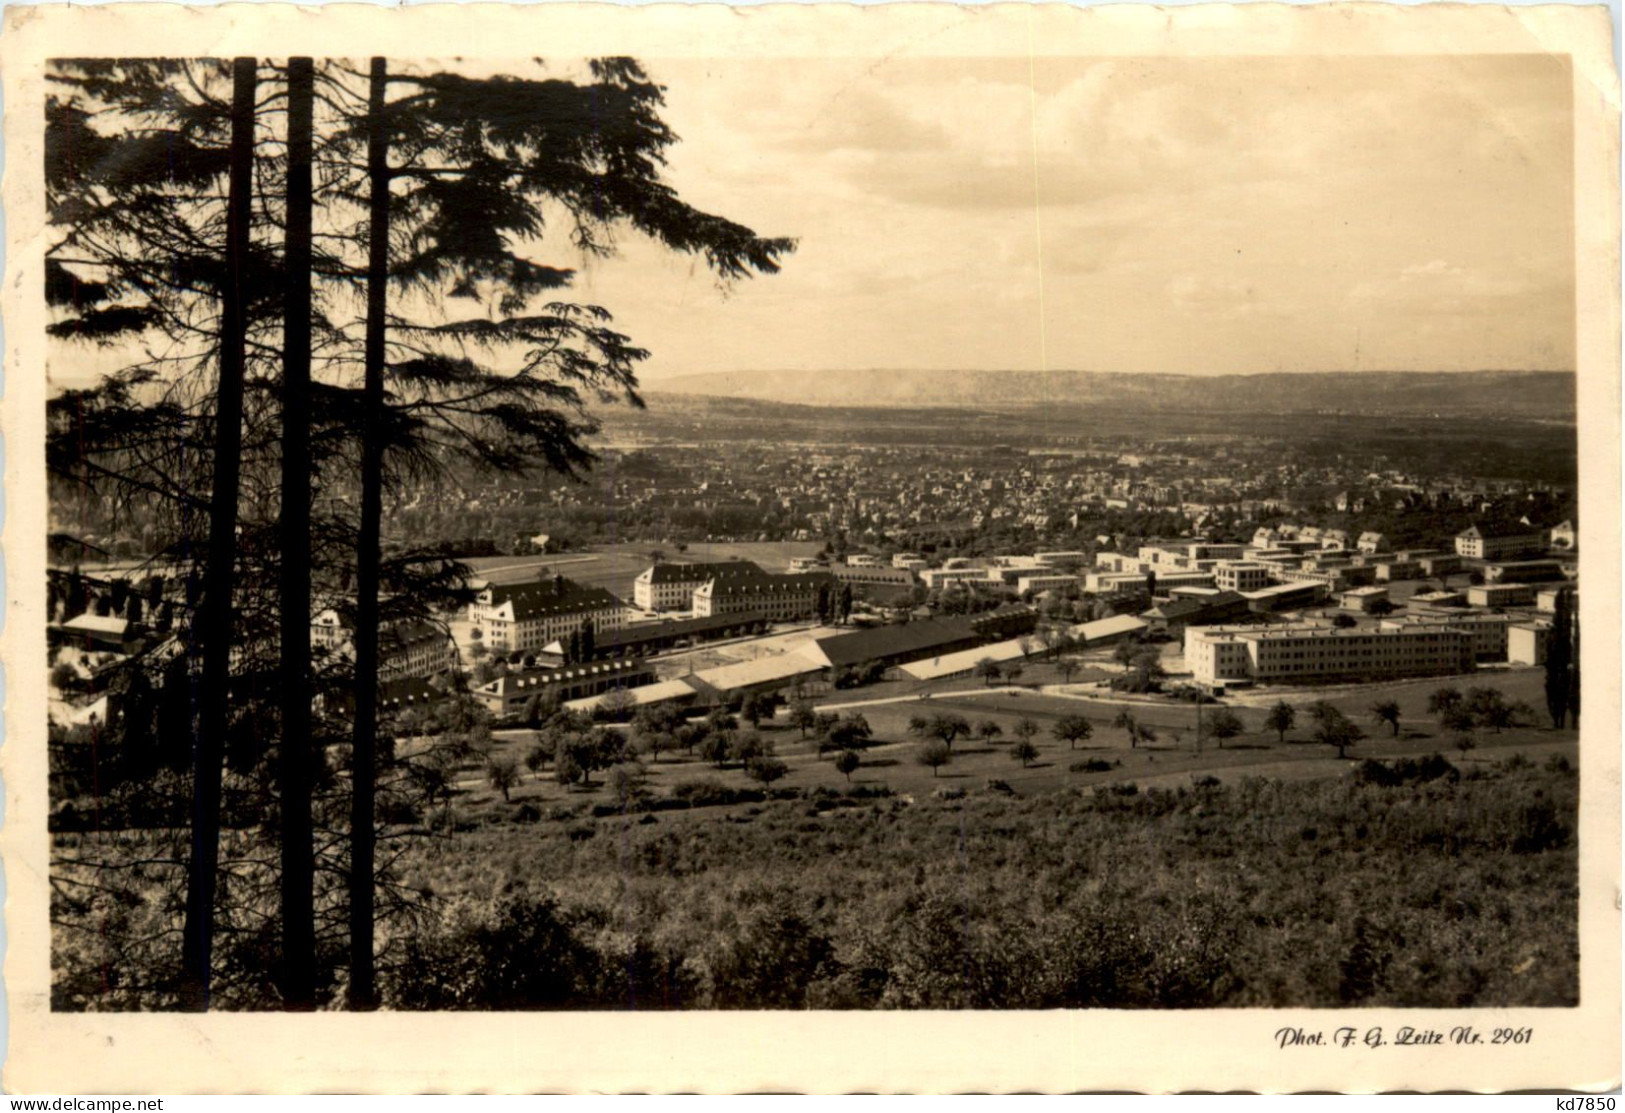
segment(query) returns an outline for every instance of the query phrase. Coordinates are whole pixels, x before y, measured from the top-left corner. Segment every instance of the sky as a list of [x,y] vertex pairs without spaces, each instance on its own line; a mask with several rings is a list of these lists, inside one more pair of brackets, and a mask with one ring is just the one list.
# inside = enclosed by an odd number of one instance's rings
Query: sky
[[640,375],[645,382],[692,372],[839,368],[1068,369],[1199,374],[1344,370],[1573,369],[1575,359],[1571,75],[1561,57],[1501,56],[721,60],[641,59],[667,90],[667,120],[683,141],[670,151],[669,179],[689,202],[799,244],[780,273],[719,288],[701,265],[627,236],[619,258],[584,267],[578,289],[615,313],[618,326],[655,354]]

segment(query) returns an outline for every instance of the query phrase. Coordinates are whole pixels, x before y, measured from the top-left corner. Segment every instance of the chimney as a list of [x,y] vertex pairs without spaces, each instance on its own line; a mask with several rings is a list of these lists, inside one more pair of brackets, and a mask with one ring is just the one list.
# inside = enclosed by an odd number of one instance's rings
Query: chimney
[[564,587],[564,578],[561,574],[555,573],[553,583],[555,594],[562,594]]

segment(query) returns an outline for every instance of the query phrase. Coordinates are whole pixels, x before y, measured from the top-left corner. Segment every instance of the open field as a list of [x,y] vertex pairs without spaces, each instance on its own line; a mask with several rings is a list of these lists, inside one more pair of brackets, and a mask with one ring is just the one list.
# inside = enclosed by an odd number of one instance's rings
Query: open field
[[[1212,775],[1224,780],[1257,775],[1295,779],[1345,778],[1356,759],[1414,758],[1440,752],[1456,760],[1455,734],[1444,732],[1426,712],[1427,695],[1440,686],[1495,686],[1508,699],[1539,704],[1541,670],[1522,669],[1476,673],[1469,676],[1312,690],[1288,689],[1254,693],[1251,705],[1229,703],[1247,729],[1221,747],[1211,738],[1196,752],[1196,706],[1154,697],[1116,696],[1078,682],[1062,693],[988,687],[971,679],[929,688],[881,693],[874,688],[829,693],[820,706],[863,714],[876,735],[849,782],[834,768],[832,755],[818,757],[815,742],[787,724],[784,711],[759,731],[790,769],[781,785],[798,788],[842,788],[852,784],[918,795],[945,786],[980,786],[997,779],[1024,793],[1129,781],[1170,784]],[[1267,707],[1281,697],[1300,707],[1323,697],[1362,726],[1368,736],[1340,760],[1333,748],[1313,743],[1306,711],[1283,741],[1262,726]],[[1576,735],[1536,725],[1495,732],[1480,730],[1465,766],[1520,754],[1541,762],[1556,754],[1577,761]],[[923,743],[907,733],[910,717],[957,713],[973,725],[985,719],[999,724],[1002,734],[991,745],[973,737],[954,742],[952,762],[934,773],[915,761]],[[741,790],[754,784],[733,764],[720,768],[678,751],[646,765],[649,792],[664,796],[681,781],[704,777]],[[600,776],[593,790],[564,789],[544,767],[536,778],[527,775],[511,794],[513,807],[608,799]],[[483,814],[501,803],[484,781],[483,767],[470,765],[459,778],[459,807]],[[1038,758],[1025,768],[1010,756],[1016,724],[1025,715],[1039,724]],[[1063,716],[1082,714],[1092,722],[1094,736],[1072,749],[1052,737],[1051,728]],[[534,730],[498,731],[496,755],[522,759],[539,737]],[[1157,741],[1136,746],[1111,722],[1124,710],[1157,733]],[[1378,699],[1394,699],[1401,707],[1400,735],[1372,721],[1369,706]],[[1092,760],[1107,763],[1109,768],[1074,772],[1071,765]]]
[[769,571],[784,571],[794,557],[815,555],[822,545],[811,542],[693,542],[680,554],[674,546],[648,543],[597,546],[587,551],[535,556],[505,556],[470,558],[463,562],[483,577],[499,584],[536,579],[544,569],[555,569],[569,579],[591,586],[605,588],[630,603],[635,577],[653,563],[653,553],[658,549],[668,561],[707,562],[741,559],[755,561]]

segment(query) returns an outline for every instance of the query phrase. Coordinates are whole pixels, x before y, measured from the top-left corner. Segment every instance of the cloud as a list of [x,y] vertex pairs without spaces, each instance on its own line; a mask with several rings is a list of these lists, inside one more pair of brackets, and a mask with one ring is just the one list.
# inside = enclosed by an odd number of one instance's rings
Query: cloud
[[1362,282],[1352,287],[1347,300],[1355,310],[1367,312],[1387,312],[1418,315],[1503,313],[1508,302],[1528,300],[1561,292],[1561,283],[1541,279],[1526,272],[1514,273],[1456,264],[1437,258],[1424,262],[1410,264],[1389,277]]

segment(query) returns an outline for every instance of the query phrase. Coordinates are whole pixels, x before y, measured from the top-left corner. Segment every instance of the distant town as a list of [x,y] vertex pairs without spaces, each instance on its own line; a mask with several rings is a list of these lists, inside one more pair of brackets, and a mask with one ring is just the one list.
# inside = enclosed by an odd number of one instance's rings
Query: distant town
[[[1453,675],[1484,665],[1542,665],[1549,622],[1561,595],[1577,593],[1577,533],[1572,518],[1547,524],[1525,517],[1511,530],[1472,525],[1435,545],[1397,547],[1382,533],[1275,520],[1241,542],[1194,537],[1138,540],[1099,534],[1088,548],[963,556],[854,546],[842,539],[781,560],[704,560],[654,549],[623,590],[571,578],[578,566],[600,580],[639,554],[556,554],[509,566],[489,581],[474,573],[474,598],[461,613],[388,623],[383,632],[384,706],[399,711],[426,708],[455,694],[462,684],[497,721],[535,721],[543,708],[566,708],[622,721],[644,705],[735,706],[749,695],[828,692],[888,680],[927,683],[975,675],[993,676],[1025,659],[1134,641],[1172,644],[1141,691],[1182,680],[1216,696],[1240,687]],[[1279,504],[1224,490],[1215,502],[1187,503],[1139,459],[1118,459],[1117,468],[1153,472],[1145,480],[1114,478],[1111,466],[1066,476],[1019,457],[1009,466],[925,476],[917,503],[857,487],[839,463],[807,463],[811,491],[848,491],[839,505],[804,511],[808,519],[853,528],[983,503],[969,520],[978,525],[1006,507],[1037,520],[1039,501],[1093,500],[1094,507],[1166,506],[1200,528],[1218,516],[1280,511]],[[50,579],[53,716],[67,726],[107,717],[105,682],[125,659],[167,635],[181,601],[161,574],[136,575],[57,568]],[[1430,491],[1389,476],[1386,485],[1337,493],[1338,514],[1459,503],[1488,513],[1506,498],[1541,501],[1538,494],[1443,488]],[[312,645],[325,654],[344,654],[353,633],[331,607],[313,621]],[[727,663],[695,668],[698,647],[724,644]]]

